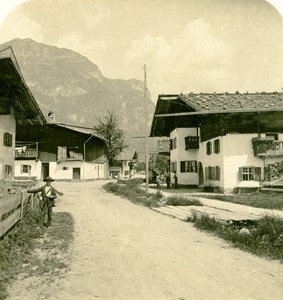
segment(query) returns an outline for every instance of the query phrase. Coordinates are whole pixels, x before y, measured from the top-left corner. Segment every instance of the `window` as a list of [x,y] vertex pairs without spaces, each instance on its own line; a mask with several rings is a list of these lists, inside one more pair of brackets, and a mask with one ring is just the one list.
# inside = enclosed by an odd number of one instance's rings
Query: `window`
[[199,147],[199,138],[196,136],[189,136],[185,137],[185,150],[194,149],[198,149]]
[[180,163],[180,167],[181,173],[188,172],[195,172],[196,174],[197,170],[197,161],[181,161]]
[[3,145],[8,147],[12,147],[13,143],[13,135],[7,132],[4,133],[3,141]]
[[11,179],[12,177],[12,166],[10,165],[4,165],[4,179]]
[[278,133],[266,133],[266,138],[272,138],[274,140],[278,140]]
[[21,173],[29,173],[29,169],[31,167],[28,165],[21,165]]
[[255,180],[256,181],[260,181],[261,179],[261,168],[259,167],[250,166],[247,166],[239,168],[239,177],[240,181],[251,181]]
[[214,153],[216,154],[220,153],[220,141],[221,140],[217,139],[215,140],[214,141]]
[[66,167],[63,167],[63,170],[68,170],[68,167],[64,166]]
[[210,166],[205,168],[205,179],[208,180],[215,180],[219,181],[220,179],[220,168],[219,166],[215,166],[215,167]]
[[212,151],[212,145],[210,141],[206,143],[206,153],[207,155],[211,155]]

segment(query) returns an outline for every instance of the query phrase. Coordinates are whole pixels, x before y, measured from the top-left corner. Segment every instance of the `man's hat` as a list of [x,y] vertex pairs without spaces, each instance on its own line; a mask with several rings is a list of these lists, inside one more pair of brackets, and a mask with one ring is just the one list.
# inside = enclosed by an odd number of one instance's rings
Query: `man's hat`
[[47,181],[51,182],[54,181],[50,176],[47,176],[43,181],[47,182]]

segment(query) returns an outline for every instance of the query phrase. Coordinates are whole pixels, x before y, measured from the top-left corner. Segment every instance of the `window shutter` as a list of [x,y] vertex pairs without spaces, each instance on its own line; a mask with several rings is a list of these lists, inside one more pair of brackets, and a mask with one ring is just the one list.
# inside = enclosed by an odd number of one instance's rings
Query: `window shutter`
[[185,171],[185,161],[181,161],[180,164],[180,169],[181,173],[184,173]]
[[216,166],[216,180],[218,180],[219,182],[220,178],[220,167],[218,166]]
[[173,148],[173,141],[174,140],[170,139],[170,150],[174,149]]
[[12,134],[8,134],[8,140],[9,138],[8,144],[11,148],[13,144],[13,135]]
[[255,167],[255,181],[261,181],[261,167]]
[[243,169],[241,166],[239,169],[239,181],[243,181]]
[[208,167],[205,167],[205,180],[208,180]]

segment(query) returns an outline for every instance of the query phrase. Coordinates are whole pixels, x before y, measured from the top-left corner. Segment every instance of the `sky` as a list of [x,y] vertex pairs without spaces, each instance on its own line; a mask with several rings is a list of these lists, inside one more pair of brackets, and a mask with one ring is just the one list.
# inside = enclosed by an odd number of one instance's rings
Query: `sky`
[[113,0],[0,0],[0,44],[15,38],[29,38],[42,43],[71,49],[87,57],[98,66],[106,78],[135,79],[144,80],[144,63],[147,68],[147,85],[155,103],[159,94],[168,94],[198,92],[242,92],[283,91],[283,0],[125,0],[121,1]]

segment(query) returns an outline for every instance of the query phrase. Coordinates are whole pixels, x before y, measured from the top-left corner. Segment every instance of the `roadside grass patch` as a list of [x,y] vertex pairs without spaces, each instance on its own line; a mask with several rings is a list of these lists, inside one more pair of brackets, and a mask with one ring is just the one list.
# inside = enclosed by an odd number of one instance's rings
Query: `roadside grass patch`
[[203,206],[203,205],[198,199],[192,198],[190,199],[185,197],[179,196],[169,196],[166,201],[166,205],[177,206]]
[[224,223],[208,216],[200,216],[194,215],[188,218],[188,222],[193,222],[196,228],[209,232],[229,242],[233,246],[242,250],[261,256],[274,259],[278,259],[283,263],[283,220],[275,217],[267,216],[258,220],[248,222],[242,221],[234,222],[230,221]]
[[202,197],[209,199],[212,199],[240,204],[258,208],[273,209],[283,210],[283,194],[281,193],[272,192],[268,191],[263,191],[259,192],[253,193],[248,193],[228,195],[203,195]]
[[22,223],[18,223],[15,227],[0,240],[0,299],[6,299],[8,295],[8,286],[15,280],[20,280],[34,276],[36,281],[41,280],[42,282],[54,281],[56,277],[62,275],[66,270],[68,266],[68,261],[70,253],[69,248],[74,238],[73,234],[74,230],[74,222],[71,214],[64,212],[53,213],[53,226],[51,229],[43,228],[38,228],[39,212],[30,212],[24,219]]
[[127,199],[136,204],[145,205],[143,206],[150,207],[155,207],[163,205],[163,196],[160,191],[158,191],[154,194],[151,193],[147,194],[146,191],[139,187],[138,185],[142,183],[143,181],[139,179],[133,179],[129,180],[119,181],[116,183],[111,182],[104,185],[104,189],[107,191],[123,197]]

